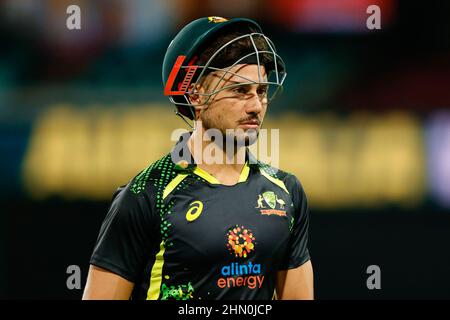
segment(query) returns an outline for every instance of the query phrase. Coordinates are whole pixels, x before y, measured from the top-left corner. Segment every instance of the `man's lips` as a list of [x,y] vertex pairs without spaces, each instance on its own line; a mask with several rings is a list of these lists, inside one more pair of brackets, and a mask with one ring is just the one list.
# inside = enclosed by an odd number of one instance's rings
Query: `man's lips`
[[257,120],[247,120],[249,121],[244,121],[239,124],[244,125],[254,125],[259,126],[260,124],[261,123]]
[[240,123],[240,127],[242,127],[248,129],[255,129],[259,128],[260,122],[256,120],[253,120],[249,121],[245,121]]

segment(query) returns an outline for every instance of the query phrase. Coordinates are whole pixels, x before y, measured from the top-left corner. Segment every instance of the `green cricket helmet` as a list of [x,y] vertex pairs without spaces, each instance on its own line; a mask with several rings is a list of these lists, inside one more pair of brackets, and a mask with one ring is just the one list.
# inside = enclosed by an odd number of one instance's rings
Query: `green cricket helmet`
[[[204,76],[213,71],[222,71],[222,79],[228,74],[243,78],[245,81],[218,88],[218,84],[211,92],[200,94],[207,96],[206,105],[210,97],[221,91],[235,86],[252,84],[256,83],[270,85],[271,89],[268,93],[269,102],[281,88],[286,76],[284,61],[277,53],[271,40],[264,35],[260,27],[255,21],[244,18],[227,19],[220,17],[204,17],[191,22],[182,29],[170,43],[164,58],[162,69],[162,76],[164,88],[164,93],[177,108],[177,114],[194,120],[194,109],[189,99],[189,95],[193,94],[198,81]],[[238,64],[251,64],[264,65],[267,75],[263,78],[258,68],[259,82],[257,82],[234,73],[229,69]],[[210,45],[220,37],[232,32],[236,37],[219,44],[211,53]],[[242,41],[248,44],[245,50],[240,49],[240,56],[236,57],[229,52],[237,47]]]

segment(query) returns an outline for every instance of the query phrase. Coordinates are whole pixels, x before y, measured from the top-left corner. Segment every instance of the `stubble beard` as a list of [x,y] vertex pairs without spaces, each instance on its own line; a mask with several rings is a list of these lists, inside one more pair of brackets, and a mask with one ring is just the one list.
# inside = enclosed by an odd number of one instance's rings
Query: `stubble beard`
[[202,122],[203,130],[206,131],[210,129],[215,129],[220,131],[222,135],[222,146],[226,146],[233,140],[233,144],[234,150],[242,146],[248,147],[256,142],[258,138],[259,134],[259,130],[255,129],[248,129],[246,130],[238,128],[236,129],[229,129],[225,128],[220,124],[220,120],[214,119],[208,116],[206,112],[199,117]]

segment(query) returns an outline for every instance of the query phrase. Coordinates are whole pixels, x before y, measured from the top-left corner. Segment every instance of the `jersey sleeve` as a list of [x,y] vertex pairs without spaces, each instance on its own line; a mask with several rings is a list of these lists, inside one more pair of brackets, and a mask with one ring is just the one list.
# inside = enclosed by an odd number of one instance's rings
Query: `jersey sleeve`
[[294,206],[294,215],[290,224],[290,238],[287,253],[283,264],[281,270],[292,269],[302,265],[310,259],[308,247],[309,227],[309,213],[306,194],[299,180],[293,175],[288,175],[288,188],[292,194],[292,198]]
[[136,194],[131,191],[129,186],[119,188],[114,195],[112,203],[106,216],[101,226],[99,234],[90,261],[91,264],[108,270],[130,281],[135,283],[143,273],[150,254],[159,247],[159,222],[151,207],[149,196],[144,192]]

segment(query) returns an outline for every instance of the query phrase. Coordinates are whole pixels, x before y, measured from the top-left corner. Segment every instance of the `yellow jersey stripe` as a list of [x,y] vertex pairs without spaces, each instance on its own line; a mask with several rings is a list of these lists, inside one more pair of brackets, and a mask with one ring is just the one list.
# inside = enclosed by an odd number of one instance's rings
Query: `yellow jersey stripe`
[[153,265],[150,277],[150,285],[147,294],[147,300],[157,300],[159,296],[162,280],[162,272],[164,261],[164,251],[165,253],[164,241],[162,241],[160,245],[160,251],[156,254],[154,265]]
[[242,170],[239,178],[238,183],[246,181],[249,175],[250,169],[247,162],[246,162]]
[[[204,170],[198,167],[196,167],[193,173],[201,177],[211,184],[222,184],[216,178]],[[246,162],[240,174],[239,178],[238,183],[246,181],[249,175],[250,169],[250,168]]]
[[261,174],[270,181],[278,186],[284,190],[285,192],[289,194],[289,192],[286,187],[283,181],[280,180],[271,176],[266,172],[262,169],[260,169]]
[[163,192],[163,199],[165,199],[176,187],[179,184],[189,175],[187,174],[178,174],[165,188]]
[[197,166],[194,170],[193,173],[199,176],[208,182],[212,184],[221,184],[216,178],[207,172]]

